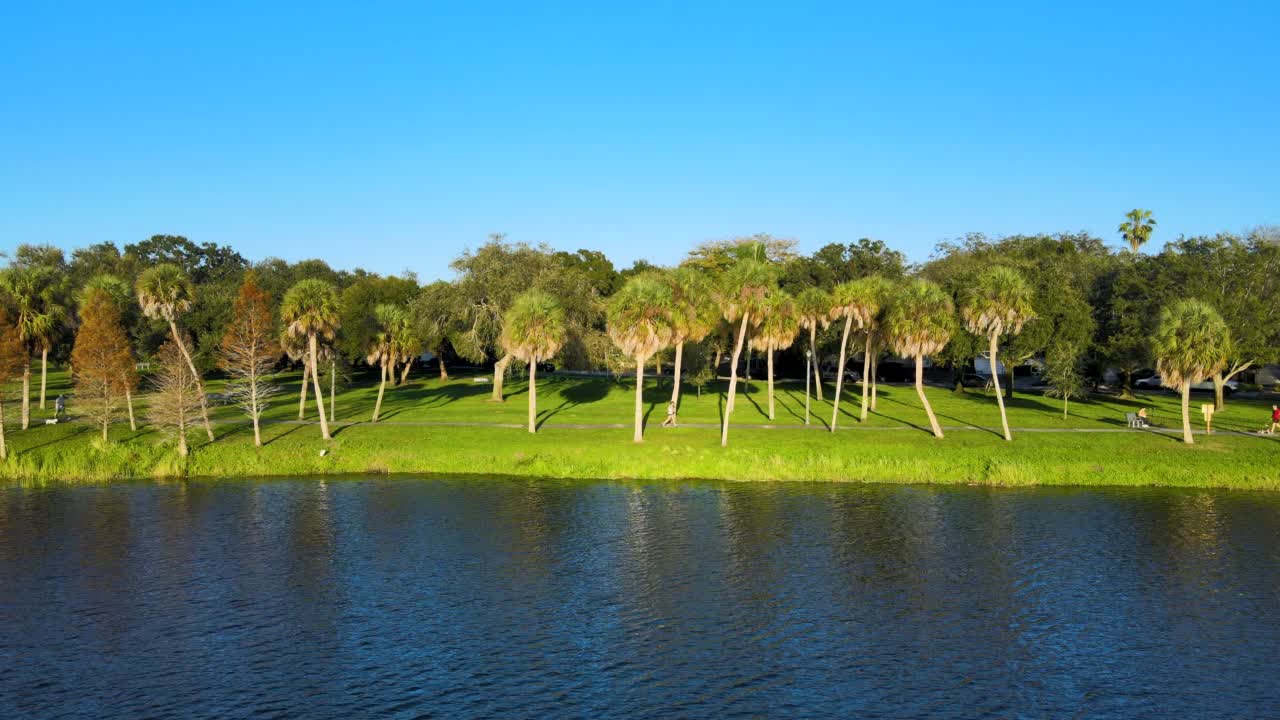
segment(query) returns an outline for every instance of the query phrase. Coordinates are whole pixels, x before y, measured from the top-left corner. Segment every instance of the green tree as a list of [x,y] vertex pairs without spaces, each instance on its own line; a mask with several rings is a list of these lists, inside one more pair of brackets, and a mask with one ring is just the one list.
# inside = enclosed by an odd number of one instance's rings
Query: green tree
[[672,291],[672,308],[670,316],[671,337],[670,341],[674,346],[672,402],[678,411],[679,407],[685,344],[702,342],[720,318],[714,307],[706,301],[711,294],[711,287],[704,272],[690,266],[684,266],[662,275]]
[[[812,373],[817,400],[822,401],[821,377],[818,369],[817,330],[826,328],[829,324],[829,314],[833,306],[829,293],[817,287],[811,287],[802,291],[796,298],[796,309],[800,328],[809,331],[809,349],[807,355],[806,374]],[[806,410],[805,425],[809,424],[809,395],[806,391]]]
[[377,326],[377,330],[369,344],[366,361],[371,364],[377,364],[380,369],[380,379],[377,397],[371,420],[374,424],[378,421],[388,375],[394,375],[396,362],[401,351],[399,340],[399,327],[408,321],[404,309],[396,305],[383,303],[377,306],[374,310]]
[[213,441],[214,437],[208,415],[207,399],[204,390],[202,380],[177,324],[177,319],[191,308],[194,294],[192,283],[188,275],[179,266],[169,263],[161,263],[150,268],[140,274],[135,287],[139,303],[146,317],[160,319],[167,323],[175,346],[187,363],[198,389],[201,416],[209,441]]
[[670,285],[651,273],[630,277],[621,289],[610,300],[607,315],[608,334],[615,346],[636,363],[636,388],[634,414],[634,442],[643,442],[643,399],[644,367],[649,358],[669,344],[673,335],[671,319],[675,301]]
[[833,306],[830,313],[832,319],[844,318],[844,322],[840,345],[833,413],[830,429],[833,433],[836,429],[842,395],[849,336],[855,326],[866,334],[866,342],[862,383],[862,420],[866,419],[868,376],[871,372],[871,358],[875,334],[874,327],[884,301],[888,286],[887,281],[878,276],[868,276],[836,286],[832,293]]
[[1136,254],[1141,246],[1148,242],[1157,224],[1149,210],[1135,208],[1126,214],[1126,221],[1119,226],[1118,231],[1129,245],[1132,252]]
[[285,294],[281,307],[281,317],[289,334],[296,338],[306,337],[307,349],[314,394],[316,399],[323,440],[331,439],[324,405],[324,398],[319,381],[319,357],[318,338],[322,337],[329,341],[334,339],[341,322],[341,306],[336,288],[326,281],[315,279],[301,280]]
[[961,316],[968,331],[976,335],[986,336],[989,344],[989,355],[993,384],[1000,412],[1004,438],[1010,442],[1012,438],[998,377],[998,349],[1001,336],[1016,336],[1021,332],[1025,323],[1036,316],[1032,304],[1032,290],[1019,272],[1007,267],[997,266],[989,269],[977,277],[975,285],[969,289],[961,308]]
[[537,409],[536,371],[538,363],[554,357],[564,343],[566,332],[564,311],[556,298],[545,291],[533,289],[518,296],[504,319],[502,345],[505,351],[518,359],[528,363],[529,373],[528,414],[528,432],[535,433]]
[[774,268],[765,260],[767,256],[767,246],[762,244],[739,246],[744,252],[723,275],[718,299],[722,316],[726,322],[738,325],[731,363],[731,372],[725,408],[722,417],[721,446],[727,446],[729,423],[734,407],[738,376],[738,365],[749,329],[759,326],[767,297],[776,284]]
[[1082,366],[1083,353],[1079,345],[1070,341],[1055,341],[1050,347],[1045,357],[1045,367],[1044,376],[1051,389],[1044,394],[1051,397],[1061,397],[1063,401],[1063,420],[1067,419],[1069,411],[1069,401],[1073,398],[1085,398],[1084,378]]
[[896,352],[901,356],[915,358],[915,385],[918,396],[926,412],[935,437],[942,438],[943,433],[925,393],[923,382],[923,361],[925,357],[935,354],[943,349],[956,329],[954,306],[950,295],[932,281],[916,280],[899,291],[887,308],[884,321],[884,329]]
[[767,355],[767,387],[768,415],[770,420],[775,420],[774,379],[774,353],[790,347],[799,331],[799,323],[795,301],[786,291],[776,290],[769,294],[762,308],[762,319],[758,330],[750,342],[756,348],[764,351]]
[[1156,331],[1151,340],[1153,353],[1157,359],[1157,368],[1163,384],[1180,392],[1184,443],[1194,444],[1189,415],[1189,399],[1191,386],[1220,371],[1225,364],[1230,342],[1230,334],[1221,316],[1208,304],[1198,300],[1182,300],[1163,310]]
[[[41,391],[43,398],[49,348],[60,329],[65,318],[65,311],[61,303],[61,279],[54,270],[27,262],[16,263],[0,276],[0,284],[15,310],[15,325],[21,341],[29,357],[36,348],[40,348],[42,359]],[[29,364],[22,374],[22,430],[30,426],[30,369]]]

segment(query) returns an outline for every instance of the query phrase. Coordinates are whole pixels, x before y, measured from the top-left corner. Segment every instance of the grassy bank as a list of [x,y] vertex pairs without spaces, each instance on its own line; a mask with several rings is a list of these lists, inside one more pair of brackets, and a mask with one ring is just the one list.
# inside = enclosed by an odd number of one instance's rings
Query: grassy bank
[[[388,391],[381,424],[367,423],[376,389],[360,379],[337,399],[339,426],[331,443],[322,442],[315,424],[297,424],[296,376],[291,376],[264,429],[265,448],[253,448],[251,432],[231,407],[217,410],[217,442],[206,444],[202,432],[192,433],[193,455],[182,461],[153,428],[112,427],[112,442],[102,445],[93,429],[79,422],[45,426],[42,413],[28,432],[8,424],[12,455],[0,468],[4,478],[26,482],[147,477],[285,475],[332,473],[417,473],[514,475],[566,478],[690,478],[1011,484],[1154,485],[1280,489],[1280,445],[1271,437],[1220,433],[1185,448],[1177,435],[1124,430],[1123,413],[1145,404],[1159,426],[1178,427],[1177,403],[1172,395],[1154,394],[1130,403],[1107,397],[1074,404],[1064,421],[1059,401],[1022,394],[1009,403],[1015,442],[1006,444],[998,435],[999,420],[993,397],[978,392],[959,395],[932,387],[929,393],[948,436],[940,441],[923,431],[924,417],[911,387],[884,387],[877,410],[865,425],[857,423],[857,395],[849,393],[837,434],[824,432],[832,411],[829,387],[826,402],[813,401],[813,425],[803,427],[803,384],[780,385],[775,421],[769,422],[763,383],[739,398],[729,448],[720,448],[715,427],[659,428],[670,383],[645,389],[650,424],[644,445],[631,444],[629,426],[634,385],[606,380],[553,377],[539,384],[541,431],[532,436],[519,427],[525,416],[525,387],[511,382],[507,403],[488,403],[489,387],[464,376],[445,383],[420,379]],[[692,425],[717,423],[724,400],[721,387],[709,387],[700,398],[693,390],[682,405],[681,421]],[[1238,400],[1215,420],[1221,431],[1256,431],[1266,419],[1266,402]],[[53,378],[54,395],[65,390],[65,376]],[[6,414],[16,418],[16,404],[10,402]],[[450,425],[446,423],[496,423],[505,425]],[[624,427],[576,427],[618,423]]]

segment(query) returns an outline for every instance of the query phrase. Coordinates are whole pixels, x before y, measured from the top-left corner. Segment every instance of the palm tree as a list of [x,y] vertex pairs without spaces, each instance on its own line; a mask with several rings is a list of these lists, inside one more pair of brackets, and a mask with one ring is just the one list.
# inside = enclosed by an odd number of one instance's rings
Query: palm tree
[[722,316],[729,323],[738,323],[738,328],[731,363],[731,374],[726,403],[722,418],[721,447],[727,446],[729,422],[734,406],[738,374],[738,365],[749,328],[758,326],[762,320],[761,315],[767,296],[775,281],[773,269],[761,258],[750,256],[739,258],[723,277],[719,297]]
[[[44,408],[44,392],[48,347],[60,326],[65,312],[57,302],[56,279],[54,272],[44,267],[11,267],[2,276],[3,289],[9,296],[16,312],[14,324],[19,340],[29,357],[35,346],[39,346],[42,351],[41,407]],[[22,374],[23,388],[22,395],[21,428],[28,429],[30,422],[30,361]]]
[[529,364],[528,432],[536,433],[536,371],[538,363],[552,358],[560,349],[566,339],[566,325],[564,309],[556,298],[545,291],[535,289],[527,291],[516,298],[512,306],[505,315],[501,343],[505,352]]
[[199,396],[202,418],[209,442],[213,441],[214,437],[209,419],[207,401],[200,374],[197,370],[177,324],[177,318],[191,308],[194,298],[193,287],[189,278],[177,265],[162,263],[148,269],[139,275],[135,287],[139,303],[146,317],[163,320],[168,324],[175,344],[186,361],[195,380]]
[[670,286],[652,274],[635,275],[611,298],[607,313],[608,334],[615,345],[636,363],[636,389],[634,415],[634,442],[643,442],[643,427],[642,418],[644,365],[649,358],[669,344],[673,335],[671,318],[675,302]]
[[774,383],[774,352],[786,349],[790,347],[799,331],[799,323],[795,300],[787,293],[779,290],[770,293],[762,310],[762,318],[759,329],[749,342],[752,346],[767,352],[767,382],[768,416],[770,420],[775,420]]
[[672,334],[671,341],[675,348],[673,367],[673,385],[671,401],[678,411],[681,385],[683,350],[686,342],[700,342],[709,334],[718,319],[718,313],[706,300],[711,295],[709,283],[701,270],[691,266],[683,266],[663,276],[672,291],[672,310],[670,320]]
[[1163,310],[1156,332],[1152,339],[1153,353],[1157,359],[1157,370],[1165,386],[1178,390],[1181,394],[1183,437],[1185,443],[1194,444],[1189,415],[1189,398],[1191,385],[1202,381],[1225,366],[1230,338],[1228,329],[1220,314],[1208,304],[1198,300],[1183,300]]
[[310,374],[310,366],[307,360],[307,353],[306,338],[293,337],[285,327],[281,334],[280,342],[281,348],[291,362],[303,361],[303,374],[301,378],[298,412],[298,420],[305,420],[305,404],[307,396],[307,384]]
[[861,420],[866,420],[867,394],[867,376],[871,370],[869,361],[873,340],[873,326],[882,306],[887,289],[887,281],[878,276],[870,276],[853,281],[840,284],[833,290],[830,317],[836,319],[843,317],[845,321],[841,341],[832,419],[830,430],[836,431],[845,370],[849,336],[855,322],[858,329],[864,331],[867,337],[862,384],[863,395]]
[[1136,254],[1142,245],[1148,242],[1157,223],[1153,218],[1151,211],[1135,208],[1126,214],[1127,221],[1119,226],[1118,231],[1129,245],[1132,252]]
[[333,285],[323,280],[312,278],[300,281],[288,290],[281,305],[281,317],[289,334],[296,338],[306,337],[312,383],[319,413],[322,436],[325,440],[331,439],[326,416],[322,391],[319,383],[318,360],[318,338],[333,339],[341,323],[340,301],[337,292]]
[[944,436],[925,393],[923,383],[923,358],[941,351],[949,341],[955,329],[954,306],[950,296],[936,284],[925,280],[915,280],[901,291],[889,304],[885,314],[883,327],[895,350],[901,357],[915,357],[915,387],[920,400],[927,414],[933,434],[940,439]]
[[825,329],[829,324],[829,313],[832,307],[830,295],[820,288],[812,287],[801,292],[796,299],[796,308],[800,327],[809,331],[810,346],[806,356],[806,409],[805,424],[809,425],[809,410],[808,375],[812,373],[817,399],[822,400],[821,380],[818,368],[818,354],[816,348],[816,333],[819,328]]
[[[391,304],[380,304],[375,307],[374,313],[378,328],[366,358],[367,362],[371,364],[378,363],[381,373],[377,398],[371,421],[375,423],[379,420],[380,411],[390,367],[390,374],[394,374],[395,363],[398,356],[399,346],[397,339],[397,327],[404,319],[405,313],[402,308]],[[305,376],[303,386],[305,390]]]
[[1012,440],[999,379],[997,357],[999,340],[1002,335],[1016,335],[1021,332],[1024,324],[1036,316],[1032,306],[1032,291],[1025,279],[1018,271],[1007,267],[997,266],[987,270],[977,277],[974,285],[966,293],[961,309],[961,316],[968,331],[975,335],[988,337],[991,375],[1000,412],[1005,441]]

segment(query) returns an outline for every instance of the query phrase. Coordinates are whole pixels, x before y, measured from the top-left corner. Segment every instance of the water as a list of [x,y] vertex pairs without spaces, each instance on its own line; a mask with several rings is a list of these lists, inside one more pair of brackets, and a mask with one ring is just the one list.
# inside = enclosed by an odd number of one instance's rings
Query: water
[[0,490],[0,717],[296,717],[583,717],[1051,717],[1280,717],[1280,497],[1260,493],[1155,490],[1012,490],[837,485],[572,483],[390,479],[326,481],[309,479]]

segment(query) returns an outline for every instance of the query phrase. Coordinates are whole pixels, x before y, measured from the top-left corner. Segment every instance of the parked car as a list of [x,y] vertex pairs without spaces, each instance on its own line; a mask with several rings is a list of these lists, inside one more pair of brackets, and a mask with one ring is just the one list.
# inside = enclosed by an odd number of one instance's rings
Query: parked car
[[[861,378],[861,373],[857,370],[850,368],[845,370],[845,382],[858,382]],[[834,367],[830,367],[823,371],[822,376],[823,380],[834,382],[836,378],[836,372]]]
[[969,388],[985,388],[989,386],[991,382],[991,376],[971,371],[962,374],[961,379],[961,386]]
[[[1162,380],[1160,375],[1156,374],[1133,381],[1135,387],[1151,389],[1158,389],[1162,387]],[[1197,391],[1214,391],[1214,383],[1210,380],[1206,380],[1192,385],[1190,390]],[[1224,393],[1231,394],[1237,391],[1239,387],[1239,383],[1234,380],[1228,380],[1224,382]]]

